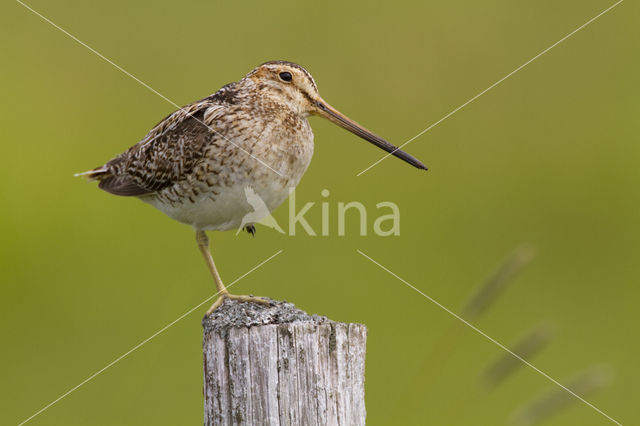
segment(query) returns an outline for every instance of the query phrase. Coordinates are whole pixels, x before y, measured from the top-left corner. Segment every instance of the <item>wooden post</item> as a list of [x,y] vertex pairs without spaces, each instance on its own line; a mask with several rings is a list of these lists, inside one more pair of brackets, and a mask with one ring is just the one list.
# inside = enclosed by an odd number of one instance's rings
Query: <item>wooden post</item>
[[364,378],[367,328],[363,325],[339,323],[317,315],[309,315],[288,302],[275,302],[270,306],[226,300],[213,314],[203,319],[204,337],[203,345],[204,359],[204,425],[365,425]]

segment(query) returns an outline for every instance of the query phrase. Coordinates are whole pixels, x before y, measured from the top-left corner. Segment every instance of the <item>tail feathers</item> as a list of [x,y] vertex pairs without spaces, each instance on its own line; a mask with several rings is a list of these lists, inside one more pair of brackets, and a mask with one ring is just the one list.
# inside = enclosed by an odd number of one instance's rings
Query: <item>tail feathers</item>
[[73,174],[76,177],[85,177],[89,180],[92,181],[96,180],[100,180],[110,175],[106,167],[102,165],[101,167],[80,173]]
[[80,173],[75,174],[74,176],[81,177],[85,177],[90,181],[99,181],[99,188],[114,195],[127,196],[137,196],[146,195],[154,192],[154,190],[143,187],[136,181],[127,176],[115,176],[110,172],[106,166],[102,166],[95,169]]

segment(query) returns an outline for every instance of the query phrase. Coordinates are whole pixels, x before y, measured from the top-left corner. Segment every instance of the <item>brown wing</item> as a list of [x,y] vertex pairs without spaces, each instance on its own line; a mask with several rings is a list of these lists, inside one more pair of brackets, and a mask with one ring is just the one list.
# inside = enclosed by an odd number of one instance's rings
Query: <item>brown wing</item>
[[100,180],[99,187],[112,194],[126,196],[138,196],[157,192],[188,176],[202,159],[206,148],[215,134],[204,122],[204,114],[208,108],[229,102],[233,97],[233,84],[224,87],[214,95],[180,109],[164,119],[149,132],[143,140],[122,154],[107,163],[88,177]]

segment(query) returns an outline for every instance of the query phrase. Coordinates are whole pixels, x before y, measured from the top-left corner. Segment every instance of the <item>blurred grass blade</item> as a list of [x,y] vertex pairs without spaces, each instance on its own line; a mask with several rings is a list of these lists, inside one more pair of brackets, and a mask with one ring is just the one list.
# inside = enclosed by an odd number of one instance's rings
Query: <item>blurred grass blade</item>
[[[516,426],[529,426],[538,424],[559,413],[569,405],[578,401],[577,399],[562,389],[554,388],[553,389],[523,406],[514,412],[510,419],[509,424]],[[599,365],[579,374],[567,382],[567,387],[582,397],[601,389],[605,387],[611,383],[613,379],[613,372],[610,366],[606,365]]]
[[461,316],[470,321],[475,319],[481,315],[497,298],[504,290],[508,284],[512,282],[515,276],[533,259],[535,252],[532,246],[526,245],[522,245],[515,250],[498,268],[472,296],[463,307],[461,311]]
[[[548,323],[538,325],[518,340],[511,349],[516,354],[527,360],[544,348],[551,340],[554,334],[554,327]],[[503,352],[500,357],[491,364],[481,375],[481,383],[487,388],[494,388],[503,382],[525,364],[509,353]]]
[[[524,244],[515,249],[499,266],[496,270],[470,298],[461,311],[461,316],[467,320],[473,320],[493,302],[505,287],[522,268],[531,261],[535,252],[531,246]],[[464,326],[460,322],[456,321],[450,323],[425,356],[421,367],[414,378],[414,384],[410,387],[420,391],[414,392],[404,398],[403,405],[407,407],[415,405],[418,396],[423,399],[430,389],[437,383],[437,379],[451,355],[455,351],[464,330]]]

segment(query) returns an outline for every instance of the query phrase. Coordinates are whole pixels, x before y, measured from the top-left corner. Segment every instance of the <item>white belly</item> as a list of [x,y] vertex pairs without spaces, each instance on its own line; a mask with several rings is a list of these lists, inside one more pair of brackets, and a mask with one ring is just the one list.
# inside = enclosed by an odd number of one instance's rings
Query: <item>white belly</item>
[[180,203],[168,203],[155,197],[145,197],[141,199],[151,204],[172,218],[186,224],[190,225],[197,230],[229,230],[256,223],[269,214],[283,202],[289,194],[289,186],[275,188],[262,185],[250,184],[246,182],[239,182],[231,186],[225,188],[216,195],[204,193],[194,199],[194,201],[186,200]]

